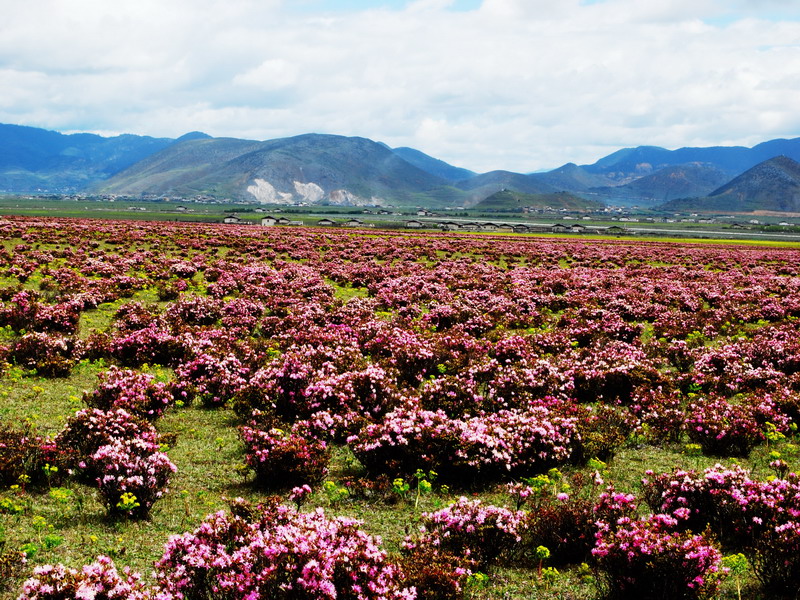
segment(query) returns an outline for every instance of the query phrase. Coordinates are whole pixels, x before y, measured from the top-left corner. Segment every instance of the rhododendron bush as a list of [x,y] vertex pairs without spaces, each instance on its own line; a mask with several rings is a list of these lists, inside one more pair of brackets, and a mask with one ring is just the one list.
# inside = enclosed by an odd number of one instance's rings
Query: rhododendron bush
[[[176,534],[157,565],[158,581],[147,590],[95,552],[84,570],[42,563],[59,555],[47,523],[12,540],[33,550],[27,595],[93,595],[119,589],[119,597],[252,598],[459,598],[483,593],[484,578],[503,568],[527,570],[525,595],[546,597],[560,570],[585,563],[608,597],[710,597],[725,582],[719,552],[746,556],[748,585],[770,594],[792,594],[800,585],[797,427],[800,413],[800,251],[795,248],[463,234],[124,222],[11,217],[0,224],[0,375],[10,404],[0,428],[0,514],[53,515],[58,498],[81,498],[52,519],[69,532],[73,521]],[[201,522],[203,509],[239,493],[257,498],[274,492],[303,510],[272,504],[266,514],[238,503],[232,514],[216,513]],[[329,515],[341,510],[351,514],[383,514],[385,523],[363,525]],[[389,555],[365,532],[385,529],[392,534]],[[114,560],[142,561],[145,554],[115,549]],[[554,468],[567,474],[560,489],[547,474]],[[84,556],[72,545],[64,556]]]
[[170,597],[189,598],[250,598],[325,599],[350,598],[354,600],[414,600],[417,590],[405,586],[399,569],[389,561],[375,540],[361,530],[359,522],[345,518],[327,518],[323,511],[299,513],[285,505],[255,508],[236,506],[233,514],[217,513],[210,516],[195,531],[171,539],[156,567],[159,588]]

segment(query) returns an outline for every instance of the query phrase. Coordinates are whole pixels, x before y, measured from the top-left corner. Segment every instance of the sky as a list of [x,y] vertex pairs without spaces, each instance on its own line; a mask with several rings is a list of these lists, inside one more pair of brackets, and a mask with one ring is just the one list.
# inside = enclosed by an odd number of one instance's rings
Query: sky
[[481,172],[497,169],[530,172],[554,168],[568,162],[587,165],[620,148],[643,145],[669,147],[756,144],[770,139],[800,137],[800,1],[794,0],[263,0],[0,0],[0,121],[65,132],[126,133],[173,138],[194,130],[214,136],[264,140],[313,132],[365,137],[394,147],[409,146],[458,166]]

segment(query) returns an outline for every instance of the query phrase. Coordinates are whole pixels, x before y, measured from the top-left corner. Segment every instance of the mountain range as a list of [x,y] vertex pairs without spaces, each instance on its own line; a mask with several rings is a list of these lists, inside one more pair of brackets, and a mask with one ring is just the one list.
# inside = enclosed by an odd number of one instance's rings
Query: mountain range
[[394,148],[365,138],[315,134],[263,141],[211,137],[196,131],[175,139],[128,135],[105,137],[92,134],[63,134],[36,128],[0,124],[0,193],[75,193],[188,197],[204,195],[269,204],[416,205],[431,208],[484,205],[486,200],[499,192],[514,192],[513,202],[503,195],[503,204],[511,207],[527,197],[569,200],[570,206],[575,206],[575,196],[593,202],[673,209],[680,206],[722,211],[776,210],[797,211],[796,187],[800,181],[793,166],[800,160],[800,138],[771,140],[750,148],[738,147],[681,148],[674,151],[648,145],[618,150],[590,165],[567,164],[548,172],[528,174],[500,170],[479,174],[452,165],[411,148]]
[[719,212],[723,211],[740,213],[760,211],[800,213],[800,163],[786,156],[778,156],[758,164],[702,198],[673,200],[662,206],[666,210],[695,210]]

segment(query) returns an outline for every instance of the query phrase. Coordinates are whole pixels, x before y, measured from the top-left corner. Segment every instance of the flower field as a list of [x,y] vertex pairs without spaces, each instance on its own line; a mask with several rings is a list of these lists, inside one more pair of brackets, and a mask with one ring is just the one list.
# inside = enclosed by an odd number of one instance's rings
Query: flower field
[[224,600],[543,598],[590,599],[796,598],[800,590],[800,344],[800,249],[758,246],[270,228],[220,225],[13,218],[0,222],[0,593],[4,599],[78,598]]

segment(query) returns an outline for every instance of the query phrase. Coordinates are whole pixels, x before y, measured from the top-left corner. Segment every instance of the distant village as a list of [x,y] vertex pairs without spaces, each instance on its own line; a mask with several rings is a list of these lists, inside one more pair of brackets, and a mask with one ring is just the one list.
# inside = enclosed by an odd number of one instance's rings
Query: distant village
[[[481,232],[514,233],[568,233],[621,235],[627,233],[627,229],[618,225],[606,226],[584,225],[579,223],[569,224],[556,223],[552,224],[528,223],[505,223],[485,221],[426,220],[410,219],[402,221],[398,221],[398,225],[408,229],[436,229],[444,231]],[[340,227],[363,228],[375,227],[375,224],[358,218],[350,218],[342,220],[336,220],[329,218],[322,218],[311,224],[320,227]],[[304,226],[303,221],[268,215],[260,219],[260,225],[265,227],[280,226]],[[222,221],[227,224],[248,224],[253,222],[241,218],[234,214],[229,214]]]

